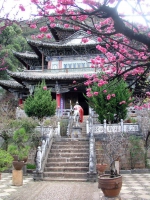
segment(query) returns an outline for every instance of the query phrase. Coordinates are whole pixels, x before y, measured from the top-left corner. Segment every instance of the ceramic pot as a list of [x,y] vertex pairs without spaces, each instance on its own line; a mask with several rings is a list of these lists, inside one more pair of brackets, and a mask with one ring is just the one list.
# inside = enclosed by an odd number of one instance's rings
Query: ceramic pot
[[21,170],[22,169],[24,165],[24,161],[13,161],[13,165],[16,170]]
[[122,185],[122,176],[120,175],[116,176],[118,177],[110,178],[110,175],[101,175],[98,179],[98,189],[99,187],[102,191],[105,197],[112,198],[117,197],[119,195]]

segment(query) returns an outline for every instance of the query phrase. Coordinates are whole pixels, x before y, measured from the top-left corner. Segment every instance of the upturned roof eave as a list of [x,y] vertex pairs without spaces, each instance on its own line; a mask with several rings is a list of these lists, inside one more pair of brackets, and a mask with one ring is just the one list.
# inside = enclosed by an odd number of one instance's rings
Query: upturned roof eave
[[25,80],[43,80],[41,79],[50,80],[71,80],[76,79],[74,80],[78,80],[82,79],[85,80],[87,79],[83,76],[86,74],[91,75],[97,73],[95,72],[85,72],[87,73],[83,72],[79,73],[78,72],[74,73],[76,72],[70,73],[72,72],[66,73],[53,73],[41,72],[43,71],[39,72],[28,73],[26,72],[12,72],[8,70],[7,69],[8,74],[13,78],[17,78]]

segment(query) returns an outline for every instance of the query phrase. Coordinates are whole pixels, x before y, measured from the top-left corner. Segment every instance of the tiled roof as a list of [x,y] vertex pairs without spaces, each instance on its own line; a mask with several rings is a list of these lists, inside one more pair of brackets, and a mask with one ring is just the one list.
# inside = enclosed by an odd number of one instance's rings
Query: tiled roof
[[29,72],[12,72],[8,70],[7,71],[10,76],[15,78],[15,77],[20,79],[37,80],[45,79],[46,80],[67,80],[80,79],[84,79],[84,74],[86,74],[91,75],[95,73],[93,72],[87,72],[83,71],[79,73],[80,72],[71,72],[67,73],[63,72],[53,73],[49,72],[37,71],[33,72],[35,71]]
[[[76,46],[82,46],[95,45],[100,43],[98,41],[97,43],[96,37],[92,37],[88,34],[85,32],[80,30],[80,31],[77,32],[70,36],[66,39],[64,41],[58,42],[45,42],[34,40],[30,40],[28,39],[27,41],[32,44],[35,45],[39,46],[54,47],[59,47]],[[85,38],[89,38],[89,41],[87,43],[83,43],[81,39],[85,37]]]
[[38,56],[33,52],[28,52],[30,51],[22,52],[23,53],[13,51],[13,54],[20,57],[31,58],[36,58],[37,60]]
[[0,80],[0,85],[3,86],[10,87],[11,85],[11,88],[23,88],[23,86],[16,81],[14,80]]

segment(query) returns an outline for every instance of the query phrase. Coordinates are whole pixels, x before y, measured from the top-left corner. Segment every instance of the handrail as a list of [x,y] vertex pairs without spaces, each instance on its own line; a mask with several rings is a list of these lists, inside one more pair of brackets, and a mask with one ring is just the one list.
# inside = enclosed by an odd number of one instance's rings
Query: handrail
[[53,135],[53,131],[51,128],[50,134],[49,132],[43,140],[42,138],[42,144],[40,147],[39,145],[37,149],[36,164],[36,172],[42,172],[43,167],[44,169],[43,163],[45,162],[43,162],[46,158],[46,157],[48,150],[50,147],[51,146],[50,143],[52,143]]
[[67,130],[67,135],[68,137],[71,136],[71,132],[73,125],[73,116],[71,115],[70,114],[69,119]]
[[89,131],[91,131],[87,134],[89,134],[89,170],[87,174],[88,174],[88,178],[91,182],[92,179],[92,181],[96,181],[96,174],[97,176],[96,169],[96,159],[95,144],[95,139],[93,133],[93,128],[92,130],[93,125],[93,121],[92,118],[89,118]]

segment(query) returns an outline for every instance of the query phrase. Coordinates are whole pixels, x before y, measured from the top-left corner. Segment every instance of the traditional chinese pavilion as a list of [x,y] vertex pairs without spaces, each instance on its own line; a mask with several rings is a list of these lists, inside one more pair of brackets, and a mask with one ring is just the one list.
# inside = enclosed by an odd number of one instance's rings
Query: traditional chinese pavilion
[[29,44],[33,51],[34,52],[14,52],[14,55],[26,69],[21,72],[13,72],[8,70],[7,72],[11,78],[9,81],[4,80],[0,80],[0,86],[14,94],[16,98],[18,98],[20,104],[22,104],[26,97],[34,92],[34,87],[38,84],[43,80],[45,80],[47,87],[52,91],[52,97],[56,99],[57,103],[57,107],[61,109],[65,109],[70,108],[70,103],[74,106],[77,100],[83,108],[85,114],[88,114],[88,105],[85,100],[84,93],[85,95],[85,87],[84,83],[85,79],[84,74],[91,74],[96,73],[95,69],[90,67],[90,60],[96,56],[100,53],[95,47],[98,42],[95,37],[90,38],[90,40],[86,43],[82,43],[82,38],[86,38],[90,36],[85,32],[81,30],[75,32],[71,29],[63,29],[58,27],[50,29],[54,39],[54,42],[48,41],[31,40],[27,39],[28,44]]

